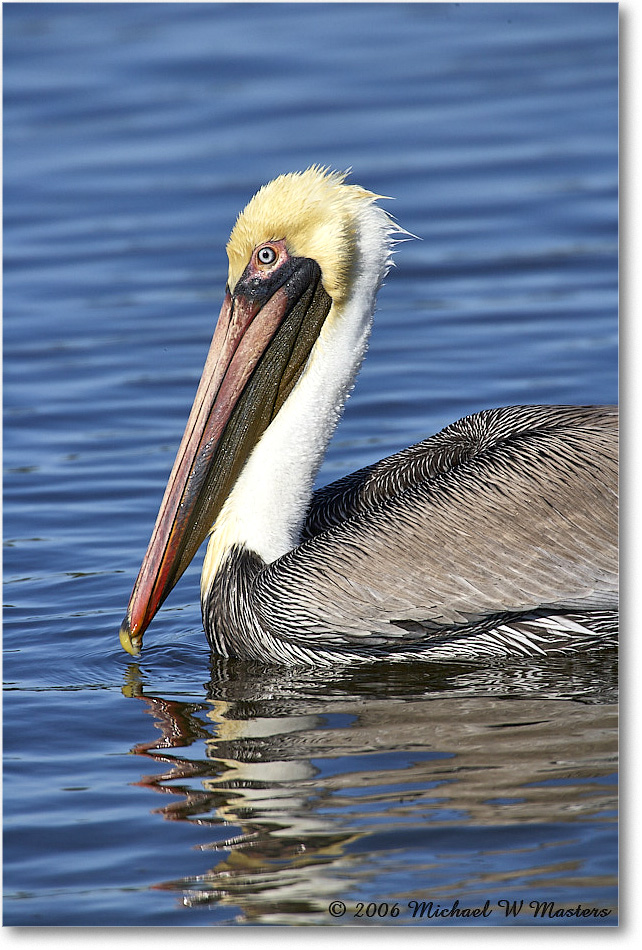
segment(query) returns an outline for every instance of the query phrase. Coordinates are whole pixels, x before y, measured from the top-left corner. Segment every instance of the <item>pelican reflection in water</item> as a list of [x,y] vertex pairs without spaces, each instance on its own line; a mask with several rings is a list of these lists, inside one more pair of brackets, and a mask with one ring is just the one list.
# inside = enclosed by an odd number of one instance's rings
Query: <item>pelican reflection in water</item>
[[154,887],[179,893],[185,906],[218,905],[215,922],[226,923],[226,906],[234,922],[328,924],[328,903],[349,893],[361,900],[373,879],[390,881],[405,914],[419,887],[436,900],[457,893],[463,906],[484,891],[491,899],[534,880],[545,891],[553,880],[556,897],[577,903],[578,893],[613,908],[611,923],[617,912],[617,785],[612,782],[617,755],[617,665],[610,651],[508,665],[396,664],[392,667],[272,668],[212,657],[210,682],[189,700],[148,692],[136,663],[130,666],[124,693],[143,704],[155,721],[154,741],[148,735],[131,750],[148,763],[139,785],[158,794],[153,814],[192,826],[167,846],[166,862],[153,869]]
[[378,290],[391,262],[392,245],[404,232],[376,202],[378,196],[345,182],[346,176],[315,167],[282,176],[260,189],[239,217],[228,242],[229,274],[225,297],[195,400],[120,634],[125,650],[138,654],[146,628],[209,534],[201,581],[202,622],[214,653],[278,664],[334,665],[375,659],[480,660],[576,651],[612,642],[617,629],[617,413],[614,407],[529,405],[489,409],[458,421],[432,437],[313,493],[314,479],[366,350]]

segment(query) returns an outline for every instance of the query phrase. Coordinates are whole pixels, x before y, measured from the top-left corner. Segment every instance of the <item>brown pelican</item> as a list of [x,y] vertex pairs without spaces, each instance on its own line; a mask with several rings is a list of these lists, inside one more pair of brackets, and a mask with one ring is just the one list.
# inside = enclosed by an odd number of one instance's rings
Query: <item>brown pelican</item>
[[122,646],[133,655],[140,651],[143,633],[208,534],[201,584],[203,624],[213,651],[222,655],[283,664],[332,664],[376,659],[470,660],[574,651],[612,640],[617,623],[616,409],[607,407],[521,406],[492,409],[464,418],[429,439],[312,493],[315,476],[363,357],[370,332],[377,291],[391,263],[392,245],[404,232],[376,203],[378,196],[345,182],[346,176],[317,167],[282,176],[261,188],[238,218],[228,244],[229,274],[225,297],[195,400],[120,633]]

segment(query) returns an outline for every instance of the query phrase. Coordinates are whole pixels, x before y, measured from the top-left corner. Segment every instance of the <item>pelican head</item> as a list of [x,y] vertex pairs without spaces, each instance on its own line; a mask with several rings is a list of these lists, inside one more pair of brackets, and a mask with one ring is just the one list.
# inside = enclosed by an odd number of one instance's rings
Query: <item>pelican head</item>
[[301,455],[305,469],[291,477],[296,489],[281,505],[271,527],[255,539],[233,536],[269,561],[294,546],[319,463],[364,353],[373,313],[376,292],[390,263],[391,235],[399,230],[388,215],[375,204],[376,195],[346,181],[346,175],[315,166],[303,172],[283,175],[261,188],[238,218],[227,246],[229,269],[226,291],[202,377],[120,633],[121,644],[128,653],[138,654],[147,627],[213,527],[218,527],[218,539],[205,559],[208,572],[214,572],[234,532],[229,499],[250,461],[262,465],[255,451],[284,414],[297,405],[301,443],[292,449],[292,435],[272,435],[268,448],[271,460],[282,455],[284,468],[270,464],[272,480],[287,477]]

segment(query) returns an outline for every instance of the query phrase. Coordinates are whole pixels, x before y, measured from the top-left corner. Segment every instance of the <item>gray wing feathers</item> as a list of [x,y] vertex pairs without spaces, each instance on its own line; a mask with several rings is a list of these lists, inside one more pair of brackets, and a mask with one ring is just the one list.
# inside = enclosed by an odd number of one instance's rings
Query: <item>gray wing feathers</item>
[[543,608],[577,610],[609,609],[617,606],[617,414],[607,407],[538,407],[494,409],[459,421],[428,440],[322,490],[313,501],[303,544],[262,571],[257,587],[258,608],[265,623],[281,631],[298,631],[293,636],[355,645],[366,637],[372,646],[402,638],[405,642],[450,628],[477,623],[488,617]]

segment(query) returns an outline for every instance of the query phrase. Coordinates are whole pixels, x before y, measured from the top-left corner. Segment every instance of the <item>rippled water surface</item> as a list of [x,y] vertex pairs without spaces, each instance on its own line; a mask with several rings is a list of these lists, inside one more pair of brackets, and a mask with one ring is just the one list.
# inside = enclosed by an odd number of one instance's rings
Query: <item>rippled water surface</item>
[[[381,298],[369,355],[320,475],[321,484],[418,440],[468,412],[501,404],[614,402],[617,395],[616,235],[617,11],[616,4],[230,4],[79,4],[5,4],[5,390],[5,740],[5,924],[36,925],[407,924],[612,925],[616,920],[616,672],[613,654],[500,669],[376,665],[337,673],[285,673],[209,658],[200,622],[197,563],[191,567],[151,628],[139,663],[119,650],[117,633],[202,367],[226,278],[224,246],[235,216],[258,186],[278,173],[317,163],[353,169],[353,180],[396,200],[388,206],[417,240],[401,245]],[[589,917],[537,917],[532,900],[591,911]],[[429,907],[488,909],[473,919],[428,917]]]

